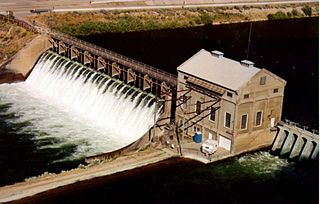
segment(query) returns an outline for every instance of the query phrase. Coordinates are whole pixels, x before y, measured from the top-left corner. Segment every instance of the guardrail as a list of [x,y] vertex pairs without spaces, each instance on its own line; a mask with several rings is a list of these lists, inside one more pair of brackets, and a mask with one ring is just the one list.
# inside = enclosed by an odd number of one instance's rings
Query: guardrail
[[0,14],[0,19],[11,22],[12,23],[14,23],[18,25],[19,26],[23,27],[32,32],[37,33],[38,33],[38,29],[36,28],[32,25],[22,20],[14,18],[15,17],[11,17],[7,15]]
[[286,125],[290,127],[293,127],[302,131],[305,131],[310,133],[311,134],[315,135],[319,137],[319,131],[314,129],[310,129],[309,127],[298,123],[297,122],[291,121],[287,119],[284,120],[286,121],[281,121],[280,120],[279,125],[284,126]]

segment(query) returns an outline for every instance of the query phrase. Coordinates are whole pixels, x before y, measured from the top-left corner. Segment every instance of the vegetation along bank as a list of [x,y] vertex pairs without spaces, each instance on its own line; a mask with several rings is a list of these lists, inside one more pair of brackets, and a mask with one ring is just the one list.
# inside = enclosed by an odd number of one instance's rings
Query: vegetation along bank
[[98,12],[86,12],[50,13],[30,16],[28,20],[44,24],[51,28],[71,35],[78,36],[88,35],[100,33],[118,33],[140,31],[166,29],[182,28],[213,24],[217,24],[232,23],[250,21],[271,20],[291,18],[297,18],[313,16],[318,16],[319,11],[318,4],[314,3],[308,4],[269,5],[259,6],[245,6],[223,7],[184,9],[169,9],[147,10],[123,11],[106,11],[102,10]]

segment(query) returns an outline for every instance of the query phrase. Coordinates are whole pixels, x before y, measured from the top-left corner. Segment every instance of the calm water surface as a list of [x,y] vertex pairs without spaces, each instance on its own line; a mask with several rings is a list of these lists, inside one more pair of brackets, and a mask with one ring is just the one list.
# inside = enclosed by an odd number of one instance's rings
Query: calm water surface
[[[254,62],[256,67],[265,68],[276,74],[287,81],[285,93],[283,112],[283,117],[318,130],[319,118],[319,104],[318,100],[319,96],[319,36],[319,18],[304,18],[302,19],[295,19],[275,21],[256,22],[252,24],[252,33],[248,59]],[[153,66],[172,73],[176,74],[176,68],[185,61],[201,49],[222,51],[226,57],[239,61],[247,58],[247,52],[250,23],[221,25],[182,29],[115,34],[89,36],[82,38],[90,42]]]

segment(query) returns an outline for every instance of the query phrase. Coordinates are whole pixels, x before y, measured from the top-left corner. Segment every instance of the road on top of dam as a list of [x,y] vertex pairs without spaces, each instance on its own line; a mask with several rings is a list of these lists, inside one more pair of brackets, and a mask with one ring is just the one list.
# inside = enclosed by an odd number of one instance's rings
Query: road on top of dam
[[56,12],[79,11],[88,11],[111,10],[127,10],[150,9],[175,8],[181,8],[212,7],[233,6],[256,5],[286,4],[297,3],[307,3],[318,2],[318,0],[284,0],[280,1],[268,0],[67,0],[69,1],[61,0],[0,0],[0,13],[4,14],[8,11],[13,11],[15,16],[22,18],[30,14],[31,14],[30,10],[37,9],[43,9],[50,10]]

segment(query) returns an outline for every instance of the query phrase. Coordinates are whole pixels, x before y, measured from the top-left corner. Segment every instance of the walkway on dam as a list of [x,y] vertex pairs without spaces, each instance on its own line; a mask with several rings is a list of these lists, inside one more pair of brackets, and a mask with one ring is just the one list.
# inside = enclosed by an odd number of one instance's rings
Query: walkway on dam
[[18,200],[60,187],[78,182],[87,180],[99,177],[110,175],[121,172],[156,163],[164,160],[178,156],[170,150],[162,149],[164,150],[156,149],[148,149],[143,151],[132,153],[125,156],[122,156],[111,161],[106,161],[98,164],[91,167],[85,167],[63,172],[59,174],[49,174],[38,177],[32,178],[24,182],[19,183],[12,185],[0,187],[0,203],[4,202],[8,202]]

